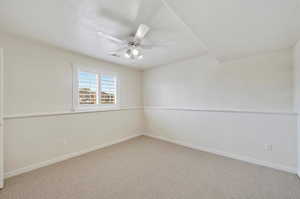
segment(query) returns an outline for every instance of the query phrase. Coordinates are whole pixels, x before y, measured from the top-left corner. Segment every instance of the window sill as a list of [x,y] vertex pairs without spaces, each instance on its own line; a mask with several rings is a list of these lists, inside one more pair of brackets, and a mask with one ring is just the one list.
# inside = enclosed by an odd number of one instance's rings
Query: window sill
[[78,113],[85,112],[99,112],[104,111],[102,112],[109,111],[116,111],[121,110],[121,107],[117,105],[113,106],[109,106],[93,107],[82,107],[74,108],[73,111],[76,112],[80,112]]

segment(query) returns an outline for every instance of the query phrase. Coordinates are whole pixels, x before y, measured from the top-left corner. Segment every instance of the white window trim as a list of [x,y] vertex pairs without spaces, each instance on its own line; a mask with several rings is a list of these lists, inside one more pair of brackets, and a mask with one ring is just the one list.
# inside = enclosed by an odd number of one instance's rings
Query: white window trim
[[[112,72],[101,69],[98,69],[94,67],[84,66],[73,64],[72,69],[73,67],[73,85],[72,83],[73,91],[72,95],[73,101],[73,111],[77,112],[88,111],[101,111],[116,110],[120,110],[120,82],[118,74],[116,72]],[[86,105],[79,104],[79,84],[79,72],[81,71],[93,73],[97,73],[98,75],[98,94],[97,99],[99,103],[101,100],[101,75],[110,75],[116,77],[116,103],[111,105],[104,104]]]

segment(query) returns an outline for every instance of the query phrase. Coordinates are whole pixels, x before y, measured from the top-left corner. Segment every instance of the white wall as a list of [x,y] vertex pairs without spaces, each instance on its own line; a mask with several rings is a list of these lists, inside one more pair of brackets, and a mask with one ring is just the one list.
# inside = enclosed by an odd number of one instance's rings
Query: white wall
[[104,62],[91,58],[66,51],[13,36],[9,36],[5,34],[0,34],[0,46],[4,48],[4,74],[5,78],[4,99],[5,106],[4,113],[6,117],[4,133],[5,139],[5,173],[9,175],[33,165],[37,165],[41,162],[61,157],[68,154],[88,149],[94,146],[112,142],[141,133],[144,129],[143,122],[143,111],[140,109],[135,109],[107,112],[100,112],[69,115],[64,115],[40,117],[35,117],[15,118],[15,116],[30,114],[43,113],[70,112],[72,107],[72,63],[101,68],[117,72],[121,83],[120,100],[121,107],[140,107],[143,105],[141,88],[142,80],[142,73],[139,71],[116,65]]
[[293,110],[292,50],[286,50],[268,54],[220,64],[214,59],[208,56],[146,71],[144,77],[144,102],[145,106],[159,106],[194,107],[214,109],[226,109],[241,110],[262,111],[289,112]]
[[[299,115],[300,111],[300,40],[295,47],[294,50],[294,73],[295,75],[294,80],[295,90],[294,88],[295,94],[295,101],[294,99],[295,105],[295,110]],[[300,177],[300,118],[298,115],[297,119],[298,129],[297,128],[298,138],[298,174]]]
[[[296,115],[291,113],[293,109],[293,83],[292,50],[283,50],[279,51],[220,64],[212,57],[208,56],[149,70],[144,72],[144,103],[146,107],[145,116],[148,134],[168,139],[201,149],[249,161],[276,168],[295,172],[296,164]],[[265,150],[267,145],[272,145],[272,151]]]

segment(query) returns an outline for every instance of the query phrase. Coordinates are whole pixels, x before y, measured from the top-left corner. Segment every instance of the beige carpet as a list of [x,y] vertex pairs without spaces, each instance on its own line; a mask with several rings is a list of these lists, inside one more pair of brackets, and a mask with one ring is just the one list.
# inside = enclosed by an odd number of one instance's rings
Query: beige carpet
[[103,149],[22,175],[8,179],[5,188],[0,193],[0,199],[300,199],[300,181],[295,175],[230,159],[165,142],[145,137],[139,137],[132,140]]

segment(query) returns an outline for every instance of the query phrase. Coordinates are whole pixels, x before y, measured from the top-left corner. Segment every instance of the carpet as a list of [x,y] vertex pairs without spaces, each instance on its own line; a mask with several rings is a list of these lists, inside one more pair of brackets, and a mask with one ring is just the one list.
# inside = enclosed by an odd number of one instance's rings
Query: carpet
[[216,155],[184,147],[152,138],[141,136],[128,141],[105,148],[21,175],[7,179],[5,183],[5,187],[0,193],[0,199],[300,199],[300,181],[296,175]]

